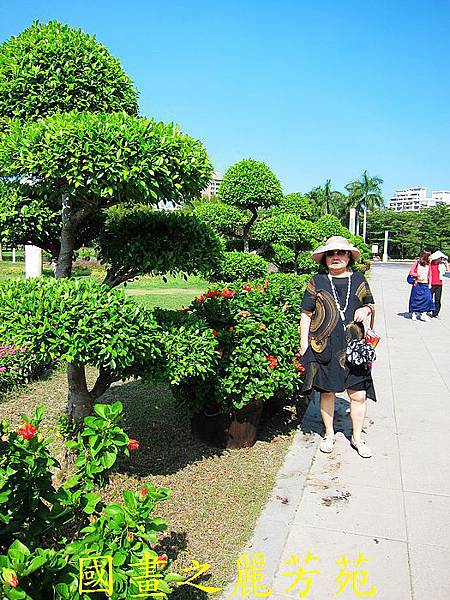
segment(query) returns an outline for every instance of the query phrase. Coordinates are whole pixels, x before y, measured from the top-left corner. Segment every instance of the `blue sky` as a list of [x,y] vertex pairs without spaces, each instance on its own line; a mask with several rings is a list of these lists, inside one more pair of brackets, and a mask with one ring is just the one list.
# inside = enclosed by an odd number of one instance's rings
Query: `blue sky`
[[330,177],[338,190],[365,170],[384,179],[383,191],[387,199],[397,187],[422,185],[430,189],[450,189],[450,4],[447,0],[422,2],[414,0],[254,1],[195,1],[81,0],[22,0],[17,3],[0,0],[0,42],[20,32],[36,18],[44,22],[54,18],[93,34],[118,57],[140,91],[141,113],[161,120],[178,122],[184,131],[203,141],[217,170],[223,173],[233,162],[249,157],[264,161],[277,173],[285,193],[310,190]]

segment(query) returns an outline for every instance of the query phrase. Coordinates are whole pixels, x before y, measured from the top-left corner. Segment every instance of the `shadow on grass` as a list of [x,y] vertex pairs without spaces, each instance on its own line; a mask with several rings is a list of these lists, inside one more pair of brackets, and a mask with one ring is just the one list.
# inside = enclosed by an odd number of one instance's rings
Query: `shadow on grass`
[[278,400],[274,399],[265,403],[261,421],[259,426],[257,440],[268,442],[281,435],[288,435],[293,429],[297,429],[300,424],[307,407],[307,403],[303,398],[298,398],[296,402],[292,400]]
[[188,465],[206,457],[217,456],[224,452],[219,448],[211,448],[195,438],[191,431],[189,416],[176,403],[169,389],[165,386],[136,381],[113,387],[102,397],[102,402],[113,402],[119,400],[123,403],[125,419],[124,429],[130,437],[140,441],[139,453],[132,454],[131,459],[119,464],[119,471],[139,476],[174,474]]
[[[192,432],[189,415],[179,408],[168,387],[140,381],[135,381],[112,387],[102,398],[103,402],[113,402],[119,400],[123,403],[125,419],[124,429],[130,437],[138,440],[140,444],[139,452],[131,456],[131,460],[120,462],[118,468],[119,472],[132,474],[136,476],[161,475],[173,474],[188,465],[208,457],[219,456],[224,453],[224,449],[211,447],[196,438]],[[275,437],[288,434],[299,426],[301,419],[292,404],[272,402],[266,405],[259,428],[257,440],[270,442]],[[305,412],[303,407],[300,412]]]

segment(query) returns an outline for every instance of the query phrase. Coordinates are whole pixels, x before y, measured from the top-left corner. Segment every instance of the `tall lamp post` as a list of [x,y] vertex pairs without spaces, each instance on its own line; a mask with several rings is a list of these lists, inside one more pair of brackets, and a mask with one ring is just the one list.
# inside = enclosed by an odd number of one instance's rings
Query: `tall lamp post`
[[349,215],[349,229],[352,235],[356,235],[356,208],[350,208]]

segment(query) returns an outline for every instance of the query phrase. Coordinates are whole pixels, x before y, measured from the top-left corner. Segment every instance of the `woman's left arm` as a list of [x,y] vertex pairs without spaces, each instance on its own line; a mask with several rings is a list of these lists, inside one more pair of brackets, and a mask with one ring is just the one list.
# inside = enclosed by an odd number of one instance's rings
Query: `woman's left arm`
[[354,322],[363,322],[371,315],[374,310],[374,301],[373,296],[368,283],[364,276],[364,280],[363,295],[358,295],[363,305],[355,311],[354,318]]

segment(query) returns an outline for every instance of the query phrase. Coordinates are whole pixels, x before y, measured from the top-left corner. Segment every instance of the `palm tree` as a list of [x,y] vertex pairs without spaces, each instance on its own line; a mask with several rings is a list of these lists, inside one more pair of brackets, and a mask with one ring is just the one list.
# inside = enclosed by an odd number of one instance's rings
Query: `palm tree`
[[331,179],[327,179],[325,183],[324,187],[319,186],[311,190],[306,196],[313,202],[317,218],[325,214],[332,214],[340,218],[340,214],[342,211],[342,206],[345,205],[345,195],[338,191],[332,189],[332,184]]
[[367,211],[376,209],[384,206],[384,201],[382,196],[381,187],[383,180],[377,176],[372,177],[368,175],[367,170],[365,170],[360,179],[351,182],[345,187],[349,194],[348,208],[356,208],[357,217],[356,234],[359,235],[359,213],[362,207],[364,211],[363,232],[363,239],[366,240],[367,220]]

